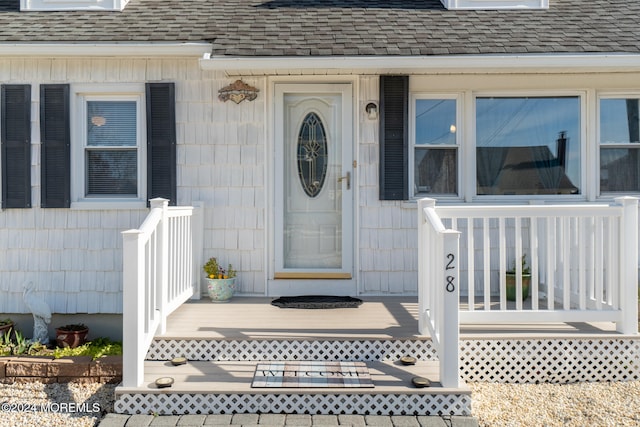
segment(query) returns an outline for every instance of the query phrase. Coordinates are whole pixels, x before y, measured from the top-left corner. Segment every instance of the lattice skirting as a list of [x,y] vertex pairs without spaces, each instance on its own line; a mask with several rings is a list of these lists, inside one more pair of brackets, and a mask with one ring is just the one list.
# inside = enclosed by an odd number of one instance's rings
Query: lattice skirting
[[[550,338],[528,339],[484,339],[462,340],[460,344],[461,378],[467,382],[553,383],[566,383],[590,381],[640,380],[640,339],[607,337],[603,338]],[[363,340],[351,341],[329,340],[313,341],[253,340],[228,341],[222,340],[157,340],[153,342],[147,356],[147,360],[168,360],[182,355],[190,360],[230,360],[253,361],[284,360],[329,360],[362,361],[396,360],[405,355],[411,355],[420,360],[438,360],[430,339],[415,340]]]
[[484,340],[464,340],[460,342],[461,378],[467,382],[532,383],[562,383],[640,380],[640,339],[620,338],[592,338],[568,339],[506,339]]
[[376,394],[336,394],[332,395],[316,394],[231,394],[227,395],[205,394],[186,394],[170,393],[168,394],[124,394],[119,396],[114,408],[117,413],[170,415],[175,414],[222,414],[245,413],[297,413],[320,414],[364,414],[387,415],[452,415],[471,416],[471,396],[463,394],[437,395],[399,394],[386,395]]
[[300,360],[372,361],[396,360],[403,356],[411,355],[420,360],[437,360],[437,355],[430,339],[404,340],[355,340],[351,341],[333,340],[318,340],[314,341],[296,340],[154,340],[147,354],[147,360],[169,360],[175,357],[182,356],[190,360],[239,361]]

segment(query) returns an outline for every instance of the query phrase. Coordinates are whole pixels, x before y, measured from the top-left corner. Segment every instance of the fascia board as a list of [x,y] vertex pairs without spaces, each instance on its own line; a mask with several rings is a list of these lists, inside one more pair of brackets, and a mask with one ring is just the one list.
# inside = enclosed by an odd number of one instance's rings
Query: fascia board
[[212,56],[206,54],[200,60],[200,69],[221,71],[294,70],[310,70],[314,69],[331,70],[343,70],[382,73],[389,70],[448,72],[466,73],[491,72],[512,72],[516,69],[541,72],[584,71],[603,71],[636,69],[640,68],[640,54],[585,54],[513,55],[477,55],[423,56],[408,57],[402,56],[324,57],[240,57]]
[[175,57],[191,57],[200,58],[211,50],[211,43],[0,43],[0,56],[14,56],[61,57]]

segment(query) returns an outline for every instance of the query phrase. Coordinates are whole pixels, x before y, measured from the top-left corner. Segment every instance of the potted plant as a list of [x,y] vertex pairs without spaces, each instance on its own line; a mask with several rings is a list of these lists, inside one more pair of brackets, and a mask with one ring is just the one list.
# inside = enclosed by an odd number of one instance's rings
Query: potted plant
[[[522,300],[526,300],[529,296],[531,279],[531,274],[530,269],[526,261],[526,254],[521,257],[522,269]],[[506,292],[507,300],[512,301],[516,301],[516,273],[515,260],[512,269],[506,272]]]
[[85,343],[89,330],[87,326],[81,323],[79,324],[69,324],[56,328],[56,342],[58,347],[63,348],[68,347],[75,348]]
[[229,263],[227,269],[225,269],[220,265],[215,257],[212,257],[205,263],[203,268],[206,274],[208,294],[212,302],[227,302],[233,295],[235,291],[235,282],[236,272]]

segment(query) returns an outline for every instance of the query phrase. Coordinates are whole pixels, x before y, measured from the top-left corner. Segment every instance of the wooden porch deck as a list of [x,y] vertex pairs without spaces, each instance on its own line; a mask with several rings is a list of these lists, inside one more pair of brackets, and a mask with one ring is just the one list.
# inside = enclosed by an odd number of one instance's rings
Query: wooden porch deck
[[[640,364],[633,362],[621,364],[619,359],[637,361],[638,338],[617,333],[613,323],[555,323],[488,325],[462,325],[460,339],[460,383],[458,388],[444,388],[440,382],[439,361],[430,337],[418,336],[417,297],[362,297],[364,302],[359,308],[322,310],[283,309],[270,305],[272,298],[238,296],[226,304],[212,303],[207,299],[188,301],[169,316],[166,333],[155,337],[144,363],[144,379],[141,387],[119,387],[116,391],[116,413],[232,413],[253,412],[296,413],[423,414],[470,415],[471,393],[466,381],[521,382],[553,382],[608,381],[640,377]],[[366,363],[375,387],[371,389],[328,388],[324,389],[252,388],[251,383],[257,363],[265,360],[360,360]],[[170,389],[158,389],[154,383],[157,378],[171,376],[176,381]],[[428,378],[432,387],[418,388],[412,386],[411,379],[416,376]],[[415,366],[404,366],[398,360],[408,355],[418,358]],[[182,356],[189,361],[185,366],[173,366],[169,360]]]
[[[418,308],[417,297],[360,297],[364,302],[359,308],[322,310],[284,309],[270,305],[272,298],[264,297],[244,297],[238,296],[227,303],[213,303],[206,298],[186,302],[168,318],[166,333],[157,337],[167,339],[221,339],[226,340],[283,339],[301,340],[320,339],[415,339],[424,338],[418,335]],[[471,338],[520,337],[561,337],[611,334],[619,335],[615,330],[615,324],[610,322],[574,323],[551,322],[547,323],[520,323],[489,325],[473,325],[461,324],[460,339]],[[523,309],[528,309],[531,303],[526,301]]]

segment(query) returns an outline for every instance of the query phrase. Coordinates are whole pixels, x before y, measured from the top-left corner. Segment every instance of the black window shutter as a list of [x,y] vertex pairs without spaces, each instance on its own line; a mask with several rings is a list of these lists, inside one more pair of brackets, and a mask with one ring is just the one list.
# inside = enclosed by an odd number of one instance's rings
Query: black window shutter
[[147,154],[147,195],[148,199],[159,197],[169,199],[169,205],[176,205],[177,194],[176,189],[176,132],[175,109],[175,88],[173,83],[146,83]]
[[43,208],[70,208],[70,115],[69,84],[48,84],[40,86],[40,130],[42,149],[41,204]]
[[408,200],[408,76],[380,76],[380,83],[380,181],[380,200]]
[[2,85],[0,97],[1,107],[1,134],[0,138],[2,163],[2,208],[31,208],[31,85]]

